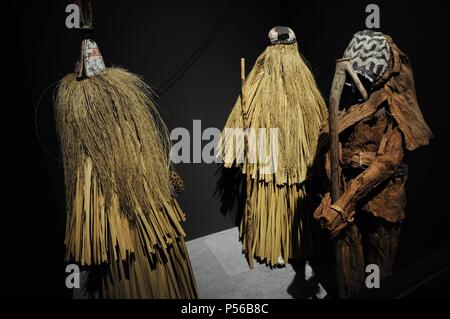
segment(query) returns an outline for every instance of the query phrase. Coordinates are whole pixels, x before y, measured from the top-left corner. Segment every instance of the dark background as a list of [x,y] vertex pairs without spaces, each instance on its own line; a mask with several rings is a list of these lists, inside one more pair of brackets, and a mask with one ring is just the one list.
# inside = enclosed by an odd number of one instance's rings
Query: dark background
[[[402,268],[448,242],[448,1],[411,2],[407,1],[234,1],[99,1],[94,1],[95,36],[107,65],[121,66],[143,76],[160,96],[157,103],[170,130],[176,127],[186,127],[192,134],[192,120],[202,119],[202,128],[213,127],[222,128],[239,92],[239,57],[245,57],[249,68],[267,45],[267,33],[274,25],[288,25],[296,32],[300,50],[311,65],[319,87],[327,100],[334,70],[334,60],[341,56],[352,35],[365,27],[365,6],[370,3],[379,3],[381,11],[381,31],[392,36],[395,42],[410,58],[413,64],[418,99],[425,117],[436,137],[429,146],[411,154],[408,187],[408,218],[404,225],[397,261],[397,268]],[[70,293],[64,286],[63,240],[65,224],[65,211],[63,181],[56,140],[51,102],[53,87],[47,88],[72,70],[79,53],[79,33],[65,28],[65,7],[70,1],[52,1],[28,2],[14,9],[20,21],[14,43],[14,54],[20,57],[20,63],[14,64],[13,83],[20,87],[20,93],[15,96],[14,105],[8,107],[9,119],[20,119],[20,130],[9,131],[6,140],[11,142],[11,163],[6,167],[12,178],[8,180],[2,228],[3,259],[2,291],[7,297],[28,298],[69,298]],[[212,164],[182,164],[176,166],[188,187],[178,200],[188,214],[185,228],[189,240],[234,226],[234,218],[220,213],[220,201],[213,195],[217,184],[216,166]],[[42,95],[36,120],[40,135],[40,141],[36,138],[34,116],[36,104]],[[192,62],[186,68],[181,67],[186,61]]]

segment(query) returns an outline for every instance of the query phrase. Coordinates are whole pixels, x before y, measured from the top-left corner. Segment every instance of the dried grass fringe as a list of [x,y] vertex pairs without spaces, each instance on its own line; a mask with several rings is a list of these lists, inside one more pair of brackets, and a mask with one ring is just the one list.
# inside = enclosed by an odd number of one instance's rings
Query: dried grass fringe
[[55,102],[55,116],[63,159],[67,206],[66,245],[66,259],[88,266],[107,265],[102,294],[107,297],[132,298],[193,298],[197,296],[196,288],[184,240],[185,232],[180,224],[186,218],[174,198],[169,176],[170,168],[168,131],[149,97],[151,92],[142,79],[121,68],[110,68],[101,74],[79,82],[72,73],[67,75],[60,83]]
[[[276,264],[280,255],[287,262],[291,257],[312,255],[314,245],[310,229],[314,226],[309,224],[309,219],[302,203],[306,197],[305,183],[314,160],[320,128],[327,114],[326,106],[312,74],[300,55],[297,44],[285,45],[270,45],[258,58],[245,83],[247,117],[242,119],[241,98],[238,97],[224,128],[278,128],[278,154],[271,154],[272,150],[269,146],[266,155],[277,159],[277,170],[272,174],[264,173],[259,169],[267,164],[257,160],[251,164],[245,156],[244,164],[240,164],[236,155],[244,148],[244,139],[236,140],[234,135],[224,133],[221,137],[220,152],[224,161],[224,168],[241,167],[243,174],[250,174],[253,185],[251,196],[251,206],[253,225],[253,248],[254,256],[272,266]],[[247,232],[245,219],[242,219],[240,232],[244,250]],[[266,139],[268,146],[272,144],[269,130],[267,130]]]
[[[316,252],[317,243],[314,240],[314,227],[310,214],[304,213],[309,210],[308,203],[304,200],[306,192],[304,184],[298,184],[279,186],[272,182],[257,181],[256,179],[252,179],[251,207],[253,212],[251,220],[253,227],[252,256],[272,267],[277,266],[279,256],[285,261],[313,256]],[[247,219],[242,218],[240,225],[240,236],[245,252],[247,245]]]
[[[326,106],[312,74],[308,67],[302,59],[298,50],[297,44],[284,45],[279,44],[270,46],[259,56],[245,83],[247,117],[245,127],[254,128],[278,128],[278,139],[279,151],[277,155],[277,170],[275,174],[260,174],[259,170],[260,166],[265,164],[258,161],[254,163],[246,163],[243,167],[243,173],[250,172],[252,178],[268,181],[274,180],[278,185],[302,183],[307,179],[308,171],[314,160],[320,127],[326,115]],[[244,128],[240,98],[239,96],[226,123],[225,128]],[[235,156],[242,147],[244,143],[234,143],[233,136],[222,134],[221,151]],[[224,167],[238,166],[236,156],[224,157]],[[267,146],[271,144],[269,131],[266,136]],[[270,151],[266,155],[271,156]]]

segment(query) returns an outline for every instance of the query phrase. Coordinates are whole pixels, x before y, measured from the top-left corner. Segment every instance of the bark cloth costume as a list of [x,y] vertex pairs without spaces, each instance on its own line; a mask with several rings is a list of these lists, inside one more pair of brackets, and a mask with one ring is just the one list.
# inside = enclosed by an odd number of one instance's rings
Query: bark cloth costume
[[[331,198],[328,192],[313,215],[336,241],[337,254],[341,256],[344,297],[358,292],[364,287],[365,275],[365,264],[375,264],[379,266],[381,277],[387,276],[392,272],[394,259],[402,222],[405,218],[405,185],[408,173],[406,154],[428,144],[432,133],[423,117],[416,98],[412,69],[409,59],[397,46],[390,37],[379,32],[369,31],[362,31],[355,34],[344,54],[344,59],[348,59],[353,70],[357,73],[368,92],[368,99],[360,103],[342,103],[339,116],[340,168],[340,197],[331,206]],[[327,146],[330,139],[328,125],[324,125],[318,145],[329,177],[330,163]],[[359,94],[354,89],[353,100]]]

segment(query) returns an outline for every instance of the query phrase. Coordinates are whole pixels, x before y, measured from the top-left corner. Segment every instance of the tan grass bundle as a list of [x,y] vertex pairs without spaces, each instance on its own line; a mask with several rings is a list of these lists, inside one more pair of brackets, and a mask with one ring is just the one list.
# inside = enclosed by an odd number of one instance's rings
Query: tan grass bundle
[[169,139],[167,129],[150,98],[151,92],[142,79],[121,68],[108,68],[90,77],[78,80],[74,73],[67,75],[60,83],[55,103],[55,115],[62,153],[66,189],[67,211],[66,239],[67,260],[76,262],[90,270],[100,269],[101,285],[99,296],[109,298],[197,298],[196,286],[184,240],[185,234],[181,225],[186,217],[175,200],[170,179]]
[[[285,261],[296,256],[306,256],[310,254],[313,244],[309,225],[309,217],[306,213],[305,203],[306,183],[310,169],[314,161],[318,137],[321,125],[326,116],[326,107],[312,74],[300,55],[292,30],[284,27],[275,27],[269,34],[272,43],[258,58],[243,87],[245,98],[239,97],[227,121],[222,135],[221,152],[226,167],[240,166],[249,179],[252,186],[245,210],[251,212],[251,218],[242,218],[240,233],[244,249],[248,251],[246,240],[252,234],[251,255],[272,266]],[[242,139],[236,139],[236,135],[229,132],[226,128],[251,128],[255,129],[266,128],[266,155],[276,162],[276,170],[269,172],[260,169],[267,166],[267,162],[261,161],[258,156],[249,161],[249,152],[260,152],[249,147],[244,158],[244,163],[239,163],[239,154],[245,146]],[[276,140],[271,141],[270,128],[278,128]],[[241,100],[246,101],[243,109]],[[271,146],[277,144],[277,149]]]

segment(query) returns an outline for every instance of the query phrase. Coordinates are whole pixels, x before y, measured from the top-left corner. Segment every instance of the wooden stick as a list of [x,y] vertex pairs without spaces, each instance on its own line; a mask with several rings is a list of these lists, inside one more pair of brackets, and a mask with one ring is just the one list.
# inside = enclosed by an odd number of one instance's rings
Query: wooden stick
[[[246,171],[246,203],[245,208],[244,217],[246,221],[246,253],[250,269],[253,269],[253,227],[251,205],[251,194],[252,182],[250,174],[250,171]],[[241,57],[241,104],[243,123],[244,129],[248,127],[248,116],[246,106],[245,77],[245,59]],[[244,134],[244,153],[247,157],[248,147],[248,134]],[[244,165],[246,162],[244,160]]]
[[[336,202],[340,196],[340,170],[339,147],[339,123],[338,114],[340,101],[346,77],[346,67],[347,59],[341,59],[336,61],[336,68],[330,95],[329,110],[329,124],[330,146],[330,156],[331,172],[330,176],[331,186],[330,190],[331,194],[332,203]],[[336,276],[338,297],[342,299],[345,295],[342,268],[342,257],[338,248],[340,244],[334,239],[334,245],[336,261]]]
[[365,101],[368,99],[368,94],[362,83],[359,78],[357,74],[352,67],[349,61],[345,61],[347,62],[344,62],[345,66],[345,70],[351,77],[354,83],[359,91],[361,95]]
[[[346,78],[346,73],[349,74],[362,96],[364,100],[368,100],[368,94],[356,73],[351,66],[349,59],[340,59],[336,61],[336,68],[330,95],[329,112],[329,125],[330,147],[331,178],[331,195],[332,203],[334,203],[340,198],[340,175],[339,142],[339,124],[338,113],[341,96]],[[336,277],[338,289],[338,296],[341,298],[345,296],[345,291],[343,279],[343,268],[342,258],[339,247],[338,238],[334,242],[336,257]]]
[[331,177],[331,197],[333,203],[338,200],[340,193],[340,174],[339,151],[339,125],[338,114],[341,95],[345,81],[346,71],[345,60],[341,59],[336,61],[336,68],[330,95],[329,112],[329,124],[330,146]]

